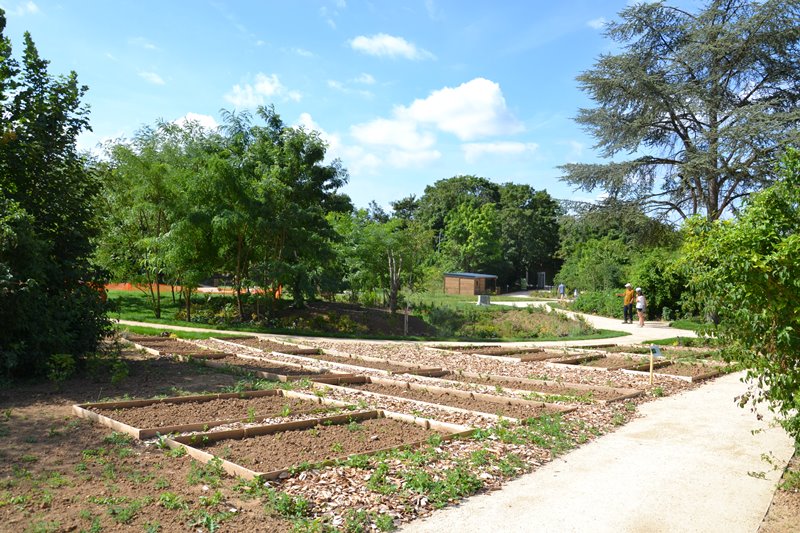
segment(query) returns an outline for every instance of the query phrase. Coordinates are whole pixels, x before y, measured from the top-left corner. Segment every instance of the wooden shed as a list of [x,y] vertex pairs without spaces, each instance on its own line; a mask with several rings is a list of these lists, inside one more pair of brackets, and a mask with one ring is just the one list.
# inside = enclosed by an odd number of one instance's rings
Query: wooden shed
[[444,273],[444,294],[479,295],[494,294],[496,289],[496,284],[497,276],[485,274],[456,272],[457,273]]

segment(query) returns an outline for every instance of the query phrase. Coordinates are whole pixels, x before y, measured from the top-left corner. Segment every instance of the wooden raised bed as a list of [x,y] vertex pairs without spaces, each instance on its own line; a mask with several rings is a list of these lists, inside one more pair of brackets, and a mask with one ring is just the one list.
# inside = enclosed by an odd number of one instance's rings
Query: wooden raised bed
[[[693,365],[686,363],[678,363],[666,362],[653,373],[654,376],[669,378],[690,382],[694,382],[703,380],[718,376],[723,372],[720,368],[710,368],[704,372],[693,373],[686,367],[703,368],[709,368],[702,365]],[[624,369],[623,372],[636,375],[649,375],[649,370],[639,369]]]
[[261,350],[267,353],[275,352],[283,354],[296,355],[312,355],[321,353],[321,350],[317,348],[306,348],[298,345],[261,337],[248,337],[237,342],[226,339],[213,339],[216,341],[231,345],[233,347],[240,346],[244,346]]
[[[206,464],[215,459],[215,455],[204,451],[202,447],[214,447],[218,442],[249,440],[248,449],[258,448],[260,438],[269,439],[271,445],[276,439],[275,434],[283,441],[290,441],[290,432],[298,431],[302,432],[323,431],[327,428],[355,423],[360,424],[370,420],[387,419],[421,427],[431,435],[438,434],[444,439],[471,435],[474,429],[464,426],[435,421],[392,412],[375,410],[371,411],[279,424],[208,433],[202,433],[165,440],[165,444],[171,448],[184,448],[189,456]],[[268,480],[288,476],[292,468],[299,464],[286,464],[268,471],[257,471],[220,457],[222,467],[228,474],[248,479]],[[352,455],[369,455],[401,448],[421,446],[426,439],[413,439],[398,445],[383,447],[375,441],[367,441],[362,451],[355,451],[336,457],[331,457],[313,461],[301,461],[312,463],[315,468],[333,464]],[[281,459],[281,455],[273,452],[269,457]],[[401,437],[405,432],[398,432]]]
[[430,378],[431,382],[440,380],[455,383],[467,383],[479,385],[498,386],[523,392],[534,392],[546,395],[577,396],[577,400],[584,396],[598,394],[598,398],[592,397],[590,401],[600,403],[608,403],[640,396],[644,392],[639,389],[590,385],[578,383],[562,382],[474,373],[461,371],[449,371],[447,374],[436,379]]
[[321,405],[340,407],[349,407],[348,403],[296,392],[276,389],[277,390],[250,391],[239,393],[226,393],[172,397],[153,399],[77,404],[72,407],[73,414],[79,417],[88,419],[117,431],[125,433],[137,439],[142,440],[172,433],[178,433],[200,431],[206,431],[210,428],[243,421],[243,417],[234,419],[229,418],[224,419],[197,421],[189,423],[149,428],[139,428],[116,419],[112,416],[100,413],[95,410],[109,411],[156,405],[202,402],[220,399],[240,399],[270,397],[281,397],[302,400],[308,402],[310,406]]
[[[631,360],[620,357],[609,356],[597,354],[573,357],[546,363],[549,365],[564,368],[574,368],[598,371],[623,370],[647,370],[649,374],[650,365],[648,357],[641,357],[636,360]],[[669,364],[669,362],[663,360],[654,361],[654,368],[658,368]]]
[[513,347],[494,345],[486,346],[459,346],[447,347],[435,346],[426,348],[430,350],[448,353],[455,353],[479,357],[496,360],[504,360],[510,362],[519,362],[542,361],[562,357],[563,355],[545,351],[543,348],[533,347]]
[[[240,354],[231,355],[225,354],[220,360],[201,360],[203,364],[210,367],[231,369],[245,373],[251,373],[258,377],[269,380],[285,382],[289,381],[325,379],[333,378],[341,381],[351,378],[353,374],[334,372],[326,368],[282,361],[273,360],[265,358]],[[194,356],[176,356],[182,361],[186,361]],[[222,361],[221,359],[227,359],[230,361]]]
[[325,353],[305,356],[303,360],[313,359],[312,360],[334,363],[338,366],[357,371],[362,371],[365,369],[376,371],[387,375],[396,374],[409,374],[425,376],[438,376],[447,372],[440,367],[427,367],[381,358],[366,356],[357,356],[338,352],[328,349]]
[[153,355],[164,355],[187,356],[200,359],[217,359],[226,357],[225,353],[200,347],[192,343],[177,339],[153,337],[153,340],[144,340],[140,337],[135,337],[135,339],[127,339],[133,344],[136,349],[143,350]]
[[[424,405],[459,413],[475,414],[496,419],[503,418],[517,421],[547,413],[565,413],[573,411],[575,407],[511,397],[505,397],[450,388],[369,376],[362,376],[360,381],[355,381],[340,389],[352,392],[357,389],[360,394],[381,398],[386,398],[410,400]],[[528,416],[521,417],[503,414],[497,415],[498,411],[502,412],[504,409],[522,412]],[[324,385],[315,382],[314,387],[325,389]]]

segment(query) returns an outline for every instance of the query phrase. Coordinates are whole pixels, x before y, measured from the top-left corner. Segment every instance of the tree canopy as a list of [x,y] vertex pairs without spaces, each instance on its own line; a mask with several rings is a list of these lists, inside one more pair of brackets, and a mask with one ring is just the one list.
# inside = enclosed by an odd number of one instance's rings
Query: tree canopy
[[593,68],[577,77],[581,87],[597,104],[595,108],[580,109],[577,119],[597,140],[596,146],[605,159],[630,154],[634,158],[597,164],[574,163],[563,166],[564,180],[588,191],[600,188],[616,199],[639,200],[655,210],[676,213],[683,218],[702,213],[711,221],[736,208],[747,194],[761,189],[774,180],[771,164],[783,146],[797,144],[800,106],[800,5],[796,1],[712,0],[696,14],[659,2],[640,2],[620,12],[620,21],[609,24],[605,34],[622,47],[620,52],[601,55]]
[[11,43],[4,35],[6,14],[0,9],[0,325],[0,373],[7,375],[28,375],[45,372],[50,356],[57,354],[79,357],[94,350],[111,325],[105,316],[105,304],[99,291],[103,278],[90,261],[97,229],[93,203],[101,187],[86,160],[77,153],[75,142],[77,135],[88,128],[88,108],[80,102],[87,89],[78,83],[76,73],[55,77],[47,72],[48,61],[40,57],[31,36],[26,31],[21,63],[12,57]]

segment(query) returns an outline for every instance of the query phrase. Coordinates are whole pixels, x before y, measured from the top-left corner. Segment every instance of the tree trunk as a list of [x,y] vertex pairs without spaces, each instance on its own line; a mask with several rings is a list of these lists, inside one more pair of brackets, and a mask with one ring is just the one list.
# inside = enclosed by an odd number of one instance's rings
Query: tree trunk
[[396,313],[398,305],[398,294],[400,286],[400,274],[402,266],[402,257],[396,258],[391,250],[387,251],[389,271],[389,305],[391,313]]
[[186,315],[186,319],[189,323],[191,320],[191,289],[188,287],[182,287],[185,292],[185,303]]

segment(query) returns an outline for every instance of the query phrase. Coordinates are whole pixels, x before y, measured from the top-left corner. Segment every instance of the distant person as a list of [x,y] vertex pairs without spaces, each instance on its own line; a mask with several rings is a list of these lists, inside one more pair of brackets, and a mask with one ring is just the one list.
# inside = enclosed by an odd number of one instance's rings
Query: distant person
[[624,292],[616,295],[623,297],[623,308],[624,324],[633,323],[633,311],[636,295],[630,283],[626,283]]
[[578,300],[577,299],[579,295],[579,291],[576,287],[574,290],[573,297],[574,295],[574,300]]
[[565,285],[562,283],[558,285],[558,297],[559,301],[563,300],[565,297],[565,293],[566,289]]
[[641,288],[637,287],[636,290],[636,308],[638,316],[639,322],[639,327],[643,327],[644,325],[646,309],[647,304],[646,299],[643,293]]

